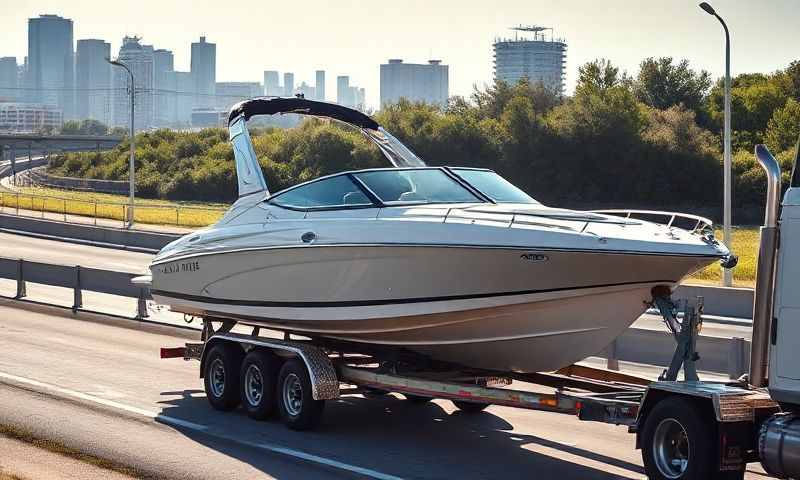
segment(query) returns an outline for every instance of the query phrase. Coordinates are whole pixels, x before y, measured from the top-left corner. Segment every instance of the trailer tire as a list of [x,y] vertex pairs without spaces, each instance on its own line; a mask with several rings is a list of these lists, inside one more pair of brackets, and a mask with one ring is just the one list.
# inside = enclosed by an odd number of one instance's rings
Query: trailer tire
[[403,393],[406,400],[412,403],[417,404],[421,404],[428,403],[434,399],[431,397],[418,395],[410,394]]
[[309,430],[317,426],[321,418],[324,407],[325,401],[313,399],[311,381],[306,366],[301,360],[294,358],[285,362],[280,371],[276,388],[279,410],[284,423],[292,430]]
[[452,400],[452,403],[461,411],[465,413],[478,413],[482,411],[489,406],[485,403],[472,402],[455,400]]
[[257,348],[250,351],[245,357],[242,363],[240,375],[241,395],[242,404],[248,416],[256,420],[264,420],[275,412],[276,406],[275,383],[277,379],[277,358],[270,352],[263,349]]
[[716,430],[713,424],[700,415],[697,403],[684,398],[670,397],[658,402],[646,417],[642,433],[642,455],[646,475],[652,480],[694,480],[714,478],[716,467]]
[[240,404],[240,384],[239,374],[244,352],[238,344],[223,342],[214,345],[209,352],[205,360],[204,383],[206,397],[213,408],[222,411],[229,411],[234,409]]

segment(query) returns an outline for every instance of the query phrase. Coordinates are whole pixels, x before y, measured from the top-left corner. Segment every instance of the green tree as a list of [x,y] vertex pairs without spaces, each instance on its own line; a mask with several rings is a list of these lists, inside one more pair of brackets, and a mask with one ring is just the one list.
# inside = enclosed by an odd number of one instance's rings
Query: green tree
[[676,105],[683,105],[697,113],[700,109],[705,96],[711,85],[709,72],[704,71],[696,72],[690,68],[688,60],[684,59],[675,64],[672,57],[663,57],[656,59],[650,57],[641,62],[639,72],[634,83],[634,92],[638,100],[652,107],[663,110]]
[[776,109],[768,123],[764,141],[773,152],[781,152],[794,147],[800,136],[800,103],[791,97],[782,108]]

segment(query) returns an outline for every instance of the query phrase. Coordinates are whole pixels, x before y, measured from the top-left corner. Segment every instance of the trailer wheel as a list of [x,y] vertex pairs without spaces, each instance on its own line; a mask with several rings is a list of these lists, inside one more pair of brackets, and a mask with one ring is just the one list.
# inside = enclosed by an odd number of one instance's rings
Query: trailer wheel
[[204,386],[207,399],[213,408],[222,411],[228,411],[237,407],[240,402],[239,372],[244,353],[240,346],[236,344],[222,342],[213,346],[205,359]]
[[319,423],[324,407],[324,400],[314,400],[312,394],[312,388],[309,375],[304,363],[297,359],[291,359],[285,362],[279,373],[277,388],[279,408],[282,419],[289,428],[295,430],[305,430],[312,429]]
[[716,468],[715,442],[716,438],[714,426],[699,414],[697,404],[683,398],[671,397],[658,402],[646,418],[642,434],[642,456],[646,474],[652,480],[672,480],[679,479],[686,480],[714,478],[714,472]]
[[482,411],[489,406],[485,403],[469,402],[456,400],[452,400],[452,403],[461,411],[468,413],[477,413]]
[[256,348],[250,351],[245,357],[241,368],[240,379],[242,403],[248,416],[257,420],[264,420],[274,413],[276,407],[275,384],[277,377],[277,359],[268,351]]
[[421,404],[428,403],[434,399],[431,397],[418,395],[410,394],[403,393],[406,400],[416,404]]

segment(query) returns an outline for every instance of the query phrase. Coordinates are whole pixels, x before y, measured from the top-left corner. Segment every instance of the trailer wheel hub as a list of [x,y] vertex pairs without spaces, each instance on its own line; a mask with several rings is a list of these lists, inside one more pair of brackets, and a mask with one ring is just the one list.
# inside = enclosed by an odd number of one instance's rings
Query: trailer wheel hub
[[661,474],[668,478],[677,479],[681,477],[687,470],[689,463],[689,447],[688,436],[683,426],[676,420],[671,418],[663,419],[657,427],[655,432],[653,444],[653,452],[655,463]]

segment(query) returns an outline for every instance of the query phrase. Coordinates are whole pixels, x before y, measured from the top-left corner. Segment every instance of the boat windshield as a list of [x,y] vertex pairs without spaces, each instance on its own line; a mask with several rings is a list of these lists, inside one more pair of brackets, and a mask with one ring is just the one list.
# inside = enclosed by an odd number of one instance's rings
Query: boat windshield
[[376,170],[357,173],[353,175],[362,182],[385,204],[402,203],[473,203],[485,202],[442,170],[438,169],[408,169],[406,170]]
[[540,203],[493,171],[462,168],[451,168],[450,170],[472,186],[481,193],[498,203],[532,203],[537,204]]

